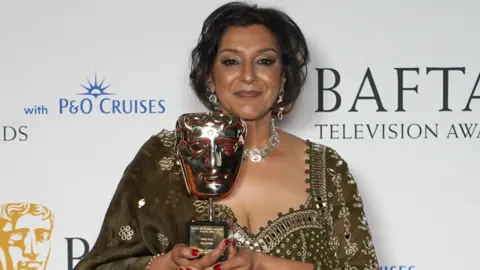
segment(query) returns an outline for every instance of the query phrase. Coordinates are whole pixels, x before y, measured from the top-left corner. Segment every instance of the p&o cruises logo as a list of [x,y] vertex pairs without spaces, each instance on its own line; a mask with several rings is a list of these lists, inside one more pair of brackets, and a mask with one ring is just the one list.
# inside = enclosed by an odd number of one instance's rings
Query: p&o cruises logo
[[[113,93],[109,91],[112,85],[105,82],[105,78],[99,81],[96,73],[93,81],[87,78],[87,84],[80,84],[84,92],[77,94],[78,98],[58,98],[58,113],[62,115],[87,115],[91,114],[122,115],[145,114],[163,114],[166,110],[165,99],[126,99],[116,98],[117,94]],[[34,105],[36,106],[24,108],[25,115],[44,115],[49,114],[50,110],[44,105]]]

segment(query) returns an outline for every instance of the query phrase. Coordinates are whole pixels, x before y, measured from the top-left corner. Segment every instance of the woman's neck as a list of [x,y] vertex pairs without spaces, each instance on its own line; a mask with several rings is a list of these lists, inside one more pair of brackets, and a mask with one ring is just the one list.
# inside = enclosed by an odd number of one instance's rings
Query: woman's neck
[[270,113],[268,113],[261,118],[254,120],[250,121],[246,121],[247,131],[245,142],[245,148],[261,148],[267,145],[269,139],[271,135],[271,121],[272,121]]

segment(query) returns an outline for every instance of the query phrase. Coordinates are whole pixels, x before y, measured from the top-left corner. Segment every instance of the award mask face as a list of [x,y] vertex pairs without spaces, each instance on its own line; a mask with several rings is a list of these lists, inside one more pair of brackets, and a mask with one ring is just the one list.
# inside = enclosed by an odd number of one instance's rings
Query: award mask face
[[241,163],[246,130],[246,126],[242,120],[236,116],[218,113],[191,113],[180,116],[176,125],[176,138],[175,153],[180,160],[184,178],[187,188],[191,195],[201,198],[218,197],[222,197],[228,194],[231,190],[236,179]]

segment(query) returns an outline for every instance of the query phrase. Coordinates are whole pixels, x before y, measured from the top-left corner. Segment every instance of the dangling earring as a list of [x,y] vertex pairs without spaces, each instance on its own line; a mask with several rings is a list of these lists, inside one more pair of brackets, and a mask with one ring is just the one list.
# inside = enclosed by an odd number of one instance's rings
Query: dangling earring
[[[277,111],[277,116],[279,120],[282,120],[283,118],[283,113],[284,107],[282,107],[284,106],[280,107],[278,113]],[[284,93],[283,89],[281,89],[280,92],[278,99],[277,104],[279,104],[283,101],[283,97]]]
[[280,103],[283,101],[283,97],[284,93],[283,89],[281,89],[280,92],[277,103],[279,104]]
[[208,90],[209,94],[208,98],[211,103],[215,105],[219,105],[217,96],[216,96],[214,92],[209,91]]
[[208,99],[212,104],[213,105],[212,110],[214,111],[221,112],[222,110],[219,102],[217,97],[214,92],[210,91],[207,87],[208,95]]
[[205,88],[208,94],[208,100],[215,106],[219,105],[217,96],[216,96],[214,92],[210,90],[208,86],[208,82],[205,83]]
[[283,119],[283,113],[284,107],[280,107],[278,112],[277,115],[278,119],[281,120]]

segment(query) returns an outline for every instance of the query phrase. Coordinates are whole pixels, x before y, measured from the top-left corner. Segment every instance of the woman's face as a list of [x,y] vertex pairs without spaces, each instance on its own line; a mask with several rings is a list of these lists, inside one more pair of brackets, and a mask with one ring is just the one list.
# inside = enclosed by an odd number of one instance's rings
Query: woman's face
[[229,113],[235,114],[246,120],[255,120],[265,115],[278,99],[279,92],[282,88],[285,80],[282,74],[282,64],[280,61],[280,54],[274,37],[268,29],[262,25],[255,25],[246,27],[232,27],[226,30],[222,38],[214,63],[213,68],[208,85],[210,90],[215,92],[223,110]]

